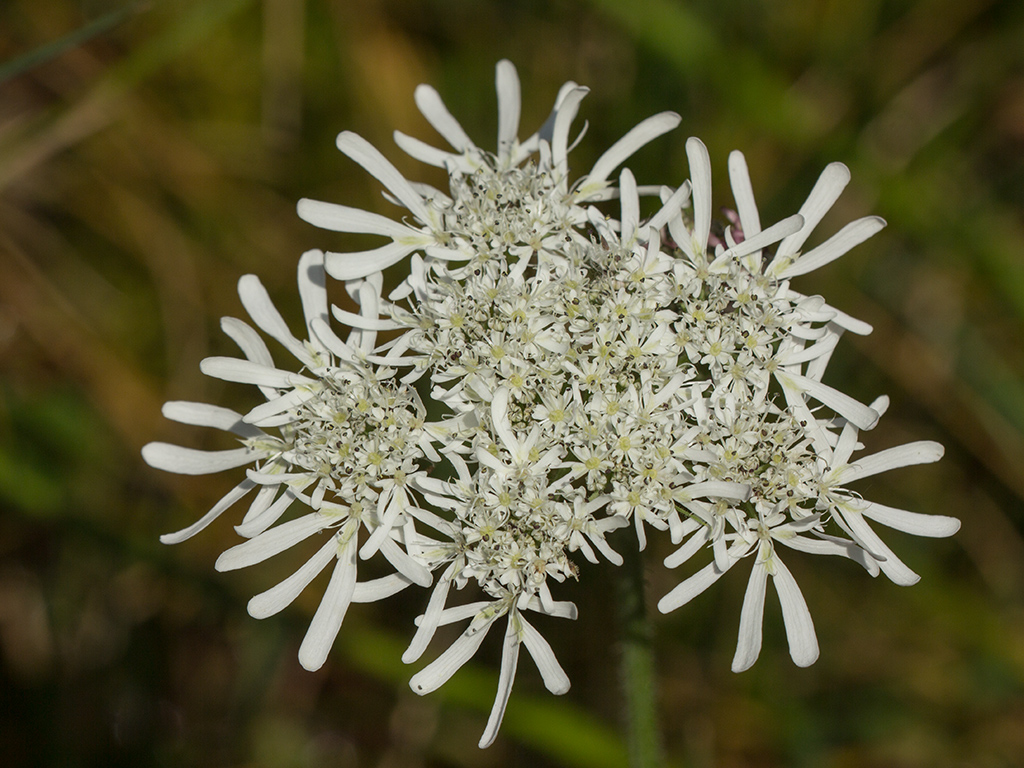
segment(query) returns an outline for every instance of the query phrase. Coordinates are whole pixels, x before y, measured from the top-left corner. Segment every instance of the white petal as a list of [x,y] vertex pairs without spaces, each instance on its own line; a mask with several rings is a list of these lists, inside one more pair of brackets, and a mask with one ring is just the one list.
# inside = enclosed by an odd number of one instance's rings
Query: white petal
[[313,380],[295,373],[275,368],[270,368],[258,363],[229,357],[209,357],[201,361],[200,370],[206,375],[227,381],[279,388],[290,388],[302,383],[313,383]]
[[717,569],[716,563],[712,563],[688,578],[678,585],[661,599],[658,604],[659,612],[668,613],[682,606],[707,589],[723,575],[725,571]]
[[405,589],[413,583],[400,574],[391,574],[364,582],[357,582],[351,602],[360,603],[366,603],[375,602],[391,596]]
[[853,317],[833,307],[831,309],[836,313],[830,322],[846,330],[859,335],[868,335],[873,332],[873,327],[868,323]]
[[304,198],[298,202],[297,209],[299,217],[311,224],[327,230],[348,233],[373,234],[389,237],[396,241],[403,241],[410,236],[418,233],[407,226],[382,215],[346,206]]
[[341,322],[353,328],[377,330],[396,330],[404,327],[389,318],[374,318],[361,314],[352,313],[337,306],[332,306],[332,312],[335,318]]
[[553,617],[575,620],[578,618],[578,610],[574,603],[567,601],[553,601],[548,606],[543,605],[537,597],[531,597],[526,606],[529,610]]
[[500,156],[508,152],[513,144],[517,140],[520,119],[521,101],[520,83],[516,69],[509,60],[500,60],[496,68],[496,89],[498,100],[498,152]]
[[402,175],[379,151],[363,138],[351,132],[343,132],[337,137],[336,144],[339,149],[381,182],[384,186],[424,224],[432,224],[433,218],[423,199]]
[[672,193],[663,200],[662,208],[649,220],[648,225],[655,230],[659,230],[666,225],[669,221],[677,216],[681,208],[688,201],[690,194],[690,187],[689,182],[685,182]]
[[960,527],[960,521],[954,517],[916,513],[871,502],[866,505],[861,511],[863,515],[894,529],[914,535],[926,537],[948,537],[956,533]]
[[757,208],[744,155],[739,151],[734,151],[729,155],[728,166],[731,185],[745,239],[749,239],[760,233],[761,227]]
[[893,469],[908,466],[936,462],[944,455],[944,449],[941,444],[931,441],[918,441],[900,446],[889,448],[869,456],[860,458],[841,471],[841,482],[846,483]]
[[246,448],[212,451],[199,450],[160,442],[152,442],[143,447],[142,455],[147,464],[157,469],[179,474],[194,475],[208,474],[249,464],[264,455],[262,451],[257,451]]
[[570,680],[557,660],[554,653],[546,639],[530,624],[520,614],[522,640],[535,662],[547,689],[555,695],[562,695],[570,689]]
[[517,617],[515,613],[510,613],[503,646],[502,659],[496,696],[485,730],[479,742],[479,748],[486,748],[492,744],[502,721],[516,673],[520,646]]
[[840,257],[881,230],[886,224],[883,218],[875,216],[860,219],[850,223],[822,244],[798,257],[792,265],[780,271],[777,275],[781,280],[808,273]]
[[848,507],[841,510],[842,517],[846,522],[854,536],[861,541],[864,547],[878,559],[878,564],[881,570],[893,583],[903,586],[910,586],[920,581],[920,576],[899,559],[871,528],[858,511]]
[[722,481],[704,481],[684,486],[680,489],[692,498],[725,498],[744,501],[748,499],[751,491],[749,485],[734,482]]
[[328,320],[328,305],[324,264],[324,253],[319,250],[310,250],[301,255],[298,266],[298,286],[308,333],[309,340],[315,342],[316,338],[312,331],[312,322],[316,317],[324,321]]
[[773,561],[774,570],[773,582],[779,597],[786,629],[791,658],[800,667],[808,667],[818,659],[819,649],[811,616],[803,596],[793,576],[783,562],[776,557]]
[[247,608],[251,616],[258,619],[266,618],[276,614],[292,603],[307,585],[334,559],[337,552],[337,542],[332,536],[315,554],[294,573],[275,586],[250,599]]
[[450,679],[476,652],[493,623],[494,615],[479,629],[469,628],[437,659],[411,678],[410,687],[418,694],[423,695],[434,691]]
[[751,236],[722,253],[712,264],[717,265],[725,262],[729,259],[740,258],[760,250],[799,230],[803,225],[803,218],[797,214],[780,221],[761,232]]
[[274,367],[271,355],[262,338],[247,324],[237,318],[225,317],[221,319],[221,328],[239,347],[247,359],[255,363],[260,364],[268,368]]
[[620,240],[625,246],[630,244],[636,232],[639,221],[639,201],[635,179],[631,171],[627,168],[622,171],[620,178],[621,222]]
[[330,525],[330,519],[315,512],[302,517],[286,522],[236,546],[232,547],[221,554],[215,564],[216,570],[223,572],[250,566],[263,561],[287,549],[317,533]]
[[393,242],[381,247],[366,251],[342,253],[328,252],[325,256],[326,271],[335,279],[345,281],[363,278],[399,262],[415,251],[421,248],[421,244],[409,242]]
[[690,137],[686,143],[686,150],[689,163],[693,197],[694,237],[698,257],[706,252],[710,230],[712,202],[711,171],[710,158],[706,146],[697,137]]
[[323,665],[340,629],[353,595],[357,576],[355,539],[353,538],[338,552],[336,565],[327,589],[300,646],[298,657],[301,666],[310,671],[315,671]]
[[571,124],[578,112],[579,106],[583,98],[589,93],[589,89],[584,87],[574,87],[566,93],[556,108],[551,138],[551,145],[552,163],[555,171],[562,174],[567,173],[568,135]]
[[415,103],[429,123],[460,153],[472,149],[475,145],[455,118],[450,114],[438,92],[429,85],[421,84],[415,89],[414,96]]
[[[280,426],[282,422],[274,418],[280,415],[293,410],[302,404],[310,400],[318,393],[319,389],[305,388],[297,388],[288,391],[284,394],[267,402],[255,407],[244,416],[246,422],[261,426]],[[290,423],[293,419],[289,416],[283,423]]]
[[415,662],[424,652],[435,632],[447,599],[452,578],[456,569],[456,563],[453,562],[438,581],[433,591],[420,623],[409,646],[402,656],[402,661],[407,664]]
[[[445,626],[453,623],[457,623],[466,619],[474,617],[486,609],[491,605],[491,601],[477,601],[470,603],[443,610],[438,620],[438,626]],[[418,627],[421,624],[424,617],[420,616],[414,621]]]
[[296,358],[306,364],[312,364],[311,357],[304,344],[293,335],[270,298],[265,288],[255,275],[249,274],[241,277],[238,284],[238,291],[244,307],[257,326],[288,349]]
[[[622,556],[617,552],[612,549],[603,536],[596,534],[588,537],[594,545],[608,561],[615,565],[622,565],[624,561]],[[623,525],[628,525],[628,521],[622,520]]]
[[429,587],[432,583],[432,576],[430,570],[417,560],[413,558],[398,546],[392,538],[385,538],[380,545],[380,551],[384,556],[401,574],[414,583],[422,587]]
[[736,673],[749,669],[757,659],[761,650],[762,638],[763,613],[768,571],[765,563],[760,560],[754,564],[748,583],[741,612],[738,642],[731,668]]
[[677,550],[665,558],[664,565],[669,568],[676,568],[687,561],[707,543],[709,528],[702,525],[701,529],[696,532]]
[[[281,477],[286,473],[277,473],[273,471],[281,466],[276,460],[269,465],[270,472],[257,471],[253,469],[246,469],[247,478],[252,482],[261,486],[255,497],[252,501],[241,522],[243,526],[265,512],[273,503],[276,498],[282,482],[289,482]],[[279,482],[269,482],[262,478],[271,474],[282,480]]]
[[798,252],[811,233],[838,198],[850,180],[850,170],[840,162],[829,164],[823,171],[805,202],[798,212],[805,220],[804,228],[799,232],[783,240],[778,249],[776,257],[769,270]]
[[[295,492],[286,488],[279,498],[258,514],[254,515],[235,528],[237,534],[246,538],[251,538],[263,533],[280,518],[296,498]],[[272,495],[277,490],[270,486],[265,486],[261,491],[270,491]]]
[[225,511],[249,492],[256,485],[251,481],[246,479],[222,497],[201,519],[189,526],[175,533],[160,535],[160,541],[165,544],[177,544],[190,538],[205,528]]
[[598,159],[582,184],[582,189],[603,187],[608,178],[615,169],[642,147],[654,139],[675,128],[681,120],[680,116],[673,112],[665,112],[647,118],[633,128],[617,141],[605,152]]
[[878,413],[842,392],[817,381],[797,374],[778,371],[776,375],[783,386],[787,401],[791,403],[791,396],[796,393],[806,393],[831,409],[861,429],[871,429],[878,421]]
[[260,430],[243,422],[241,415],[231,409],[209,404],[184,401],[167,401],[161,411],[166,418],[181,423],[199,426],[207,426],[231,432],[243,437],[257,437],[263,434]]
[[411,157],[424,163],[435,167],[444,168],[453,160],[458,157],[450,152],[441,150],[413,137],[396,130],[393,135],[396,144]]

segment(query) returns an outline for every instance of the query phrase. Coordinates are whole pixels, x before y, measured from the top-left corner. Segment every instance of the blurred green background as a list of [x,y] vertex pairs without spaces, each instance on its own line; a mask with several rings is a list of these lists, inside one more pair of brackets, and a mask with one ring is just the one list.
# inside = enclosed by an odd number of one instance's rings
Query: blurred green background
[[[441,692],[418,699],[399,659],[426,594],[417,591],[351,611],[331,661],[316,675],[300,670],[294,655],[323,585],[276,618],[256,622],[244,613],[247,598],[273,584],[294,561],[222,576],[212,570],[217,554],[235,542],[232,512],[190,542],[167,549],[156,538],[199,517],[238,477],[180,478],[144,466],[138,449],[152,439],[216,448],[218,436],[165,422],[159,405],[169,398],[252,406],[252,393],[203,378],[197,364],[206,354],[235,353],[216,325],[221,314],[242,314],[234,282],[256,271],[286,313],[298,311],[293,280],[297,256],[308,248],[344,249],[353,241],[303,224],[293,210],[305,195],[388,212],[375,183],[333,148],[336,132],[355,129],[415,178],[438,180],[402,156],[390,138],[394,128],[438,142],[411,101],[416,83],[431,82],[482,147],[495,145],[494,62],[510,57],[523,78],[525,131],[540,124],[565,79],[592,86],[581,111],[591,128],[572,158],[578,172],[642,117],[671,108],[683,116],[682,128],[645,149],[631,163],[640,182],[679,183],[686,175],[684,139],[698,134],[712,150],[719,205],[728,205],[724,161],[732,147],[746,152],[764,221],[794,213],[827,161],[847,162],[854,180],[815,238],[818,242],[852,218],[879,213],[890,227],[839,261],[797,283],[876,327],[872,337],[844,339],[826,380],[867,401],[888,392],[894,406],[866,441],[872,451],[916,439],[939,439],[948,449],[941,464],[888,473],[857,489],[876,501],[960,517],[964,527],[953,540],[919,540],[893,531],[885,538],[924,579],[911,589],[871,580],[855,564],[787,557],[812,609],[823,653],[815,667],[797,670],[788,658],[778,607],[769,599],[763,657],[747,674],[729,672],[745,579],[738,573],[674,614],[656,619],[662,719],[671,760],[688,766],[1024,766],[1024,4],[1016,0],[633,0],[348,0],[3,0],[0,5],[0,716],[0,761],[5,766],[622,766],[614,620],[606,606],[610,569],[589,569],[557,595],[580,604],[580,620],[541,625],[574,682],[565,698],[547,696],[532,665],[523,663],[499,742],[487,752],[476,748],[497,679],[498,637]],[[682,576],[659,567],[667,541],[649,551],[649,598],[658,599]]]

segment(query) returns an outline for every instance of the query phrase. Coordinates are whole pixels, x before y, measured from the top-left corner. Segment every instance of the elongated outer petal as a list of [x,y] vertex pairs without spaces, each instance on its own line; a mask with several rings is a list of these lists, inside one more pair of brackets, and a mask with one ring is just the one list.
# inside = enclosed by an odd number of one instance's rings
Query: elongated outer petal
[[818,659],[819,649],[811,616],[803,596],[792,574],[780,559],[773,556],[771,563],[773,567],[773,582],[779,597],[783,615],[791,657],[799,667],[808,667]]
[[201,361],[200,370],[206,375],[227,381],[279,388],[290,388],[303,383],[311,384],[314,380],[293,372],[267,367],[250,361],[227,357],[209,357]]
[[312,359],[304,344],[295,337],[274,305],[265,288],[257,276],[250,274],[240,277],[238,284],[238,292],[244,307],[258,327],[270,336],[278,341],[298,359],[307,365],[312,363]]
[[[286,413],[310,400],[319,392],[319,388],[297,388],[287,392],[283,395],[253,408],[244,417],[246,422],[261,426],[278,425],[282,423],[288,423],[292,421],[292,416]],[[282,414],[287,417],[283,422],[276,418]]]
[[803,218],[797,214],[780,221],[759,233],[752,235],[724,252],[721,256],[715,259],[714,266],[731,258],[739,258],[760,250],[799,230],[803,225]]
[[521,96],[520,83],[515,66],[510,61],[502,59],[496,66],[496,89],[498,101],[498,153],[501,157],[508,153],[518,136],[521,106]]
[[777,264],[797,253],[811,233],[838,198],[850,180],[850,171],[844,164],[836,162],[828,165],[823,171],[805,202],[798,212],[805,219],[805,226],[801,231],[784,239],[777,250],[776,257],[769,267],[769,271]]
[[393,135],[395,142],[402,150],[415,159],[428,165],[445,169],[449,162],[458,156],[430,145],[420,140],[396,130]]
[[232,317],[223,317],[221,321],[221,328],[228,336],[234,340],[247,359],[268,368],[274,368],[273,359],[265,343],[256,331],[243,321]]
[[328,305],[326,285],[326,275],[324,267],[324,253],[319,250],[312,250],[304,252],[299,260],[298,269],[298,285],[308,336],[311,342],[316,343],[317,338],[312,329],[312,323],[314,319],[319,318],[326,322],[328,318]]
[[750,668],[758,658],[762,644],[763,613],[768,571],[766,564],[759,560],[753,566],[748,583],[741,612],[738,642],[732,665],[732,671],[738,673]]
[[936,462],[944,455],[944,449],[941,444],[931,441],[918,441],[888,449],[860,458],[843,469],[840,474],[841,482],[846,483],[893,469],[908,466]]
[[450,679],[476,652],[493,623],[495,617],[491,617],[483,626],[477,629],[471,625],[441,656],[411,678],[409,687],[420,696],[434,691]]
[[711,563],[679,584],[659,601],[658,606],[659,612],[668,613],[682,606],[707,589],[726,572],[718,568],[715,563]]
[[348,233],[373,234],[389,237],[396,241],[402,241],[419,233],[405,225],[382,215],[342,205],[303,198],[298,202],[297,211],[300,218],[315,226],[332,231]]
[[253,482],[246,479],[222,497],[202,518],[191,525],[175,533],[160,535],[160,541],[165,544],[175,544],[187,540],[202,530],[256,486]]
[[418,560],[410,556],[393,540],[386,537],[381,543],[380,550],[384,556],[403,576],[419,586],[428,587],[432,585],[432,576],[429,569]]
[[310,671],[314,671],[322,667],[336,638],[352,600],[357,577],[355,537],[353,536],[341,548],[337,555],[337,563],[324,596],[301,643],[298,658],[301,666]]
[[194,475],[208,474],[249,464],[263,454],[245,447],[241,448],[215,451],[201,450],[159,442],[152,442],[143,447],[142,454],[145,461],[154,468],[179,474]]
[[701,140],[691,136],[686,143],[686,150],[690,168],[693,199],[694,231],[693,236],[698,256],[706,253],[711,221],[712,191],[711,166],[708,150]]
[[840,257],[884,228],[886,224],[885,219],[875,216],[860,219],[850,223],[822,244],[798,257],[792,264],[777,273],[778,278],[785,279],[808,273]]
[[220,555],[215,564],[216,570],[223,572],[250,566],[263,561],[295,545],[327,527],[331,523],[328,518],[315,512],[279,525],[249,540],[230,548]]
[[[296,496],[292,489],[286,488],[279,498],[260,512],[235,527],[236,533],[247,538],[252,538],[263,533],[281,517],[291,504],[296,500]],[[267,486],[260,490],[275,493],[277,489],[272,486]]]
[[621,225],[620,241],[625,245],[630,245],[633,238],[636,233],[639,222],[639,200],[635,178],[630,170],[626,167],[620,175]]
[[910,586],[920,581],[920,576],[899,559],[866,522],[858,511],[848,507],[841,510],[840,514],[852,533],[870,553],[878,558],[878,564],[881,570],[893,583],[903,586]]
[[249,613],[253,618],[262,619],[276,614],[292,603],[307,585],[335,558],[337,551],[337,542],[332,536],[313,556],[296,571],[277,585],[250,599],[247,608]]
[[730,153],[728,164],[731,185],[745,239],[749,239],[761,232],[761,227],[758,211],[749,176],[748,167],[743,153],[737,150]]
[[434,219],[421,196],[392,164],[370,143],[356,134],[346,131],[338,135],[336,142],[337,148],[360,165],[386,187],[388,191],[412,212],[421,223],[429,225]]
[[664,565],[669,568],[675,568],[686,562],[704,546],[708,541],[708,533],[710,529],[703,525],[702,528],[694,533],[682,546],[673,553],[667,556],[664,561]]
[[581,184],[580,193],[585,197],[588,191],[603,188],[608,178],[615,169],[642,147],[654,139],[677,127],[682,118],[674,112],[663,112],[645,119],[629,131],[598,158],[591,171]]
[[[472,618],[489,607],[491,603],[485,600],[482,600],[446,609],[442,611],[438,619],[438,626],[444,626],[466,620]],[[418,627],[426,620],[424,616],[419,616],[413,621]]]
[[451,580],[456,572],[457,564],[452,562],[437,583],[432,593],[422,619],[409,646],[402,656],[402,661],[407,664],[415,662],[422,655],[436,631],[449,591]]
[[325,255],[325,266],[328,273],[337,280],[348,281],[362,278],[400,262],[421,247],[418,243],[393,242],[372,250],[345,253],[329,252]]
[[652,230],[659,230],[671,220],[677,217],[682,207],[689,199],[691,192],[690,184],[687,180],[670,195],[664,196],[661,209],[649,220],[648,225]]
[[388,318],[376,318],[350,312],[337,306],[332,306],[332,312],[336,319],[352,328],[375,330],[397,330],[403,326]]
[[959,530],[960,522],[957,518],[946,516],[922,514],[885,506],[871,501],[860,511],[863,515],[891,528],[905,532],[913,535],[938,538],[951,536]]
[[202,403],[183,401],[167,401],[161,411],[166,418],[181,423],[199,426],[207,426],[234,433],[242,437],[257,437],[263,434],[259,429],[243,422],[240,414],[228,408]]
[[582,100],[589,92],[589,88],[576,86],[566,92],[556,107],[554,115],[551,138],[551,154],[553,167],[556,173],[564,174],[567,172],[568,136],[571,124],[578,112],[579,106]]
[[375,602],[391,596],[405,589],[413,583],[400,574],[396,573],[364,582],[357,582],[353,593],[352,602],[357,603],[366,603]]
[[831,409],[861,429],[870,429],[878,422],[878,413],[842,392],[822,383],[798,374],[780,371],[776,375],[783,387],[787,402],[792,403],[792,396],[797,393],[801,394],[806,393]]
[[493,742],[496,736],[505,712],[517,669],[520,644],[518,626],[518,618],[516,612],[510,612],[508,619],[508,623],[503,645],[502,659],[496,696],[485,730],[479,742],[480,749],[489,747]]
[[475,145],[455,118],[450,113],[438,92],[432,87],[422,83],[415,89],[414,96],[415,103],[429,123],[460,153],[472,149]]
[[569,678],[559,663],[550,645],[537,630],[520,615],[521,629],[521,638],[531,656],[534,660],[541,675],[547,690],[556,695],[563,695],[569,690],[571,684]]

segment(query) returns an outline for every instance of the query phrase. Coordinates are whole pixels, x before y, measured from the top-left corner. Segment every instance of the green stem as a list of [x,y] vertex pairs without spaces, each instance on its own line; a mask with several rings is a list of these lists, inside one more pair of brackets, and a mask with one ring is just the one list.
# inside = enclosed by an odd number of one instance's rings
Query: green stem
[[621,637],[620,672],[625,701],[627,736],[631,768],[662,768],[664,757],[658,719],[657,692],[653,648],[653,631],[646,614],[644,599],[644,575],[641,553],[635,549],[635,541],[632,546],[623,547],[624,565],[618,569],[617,598]]

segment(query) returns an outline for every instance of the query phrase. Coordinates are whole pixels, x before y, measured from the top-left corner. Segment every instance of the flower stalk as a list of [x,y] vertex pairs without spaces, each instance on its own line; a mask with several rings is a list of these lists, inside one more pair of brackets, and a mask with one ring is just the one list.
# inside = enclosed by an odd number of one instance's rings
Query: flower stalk
[[620,683],[622,687],[628,752],[631,768],[661,768],[664,764],[663,740],[659,723],[658,690],[653,641],[654,633],[645,602],[645,583],[642,554],[632,546],[624,549],[624,563],[616,574],[616,592],[620,639]]

